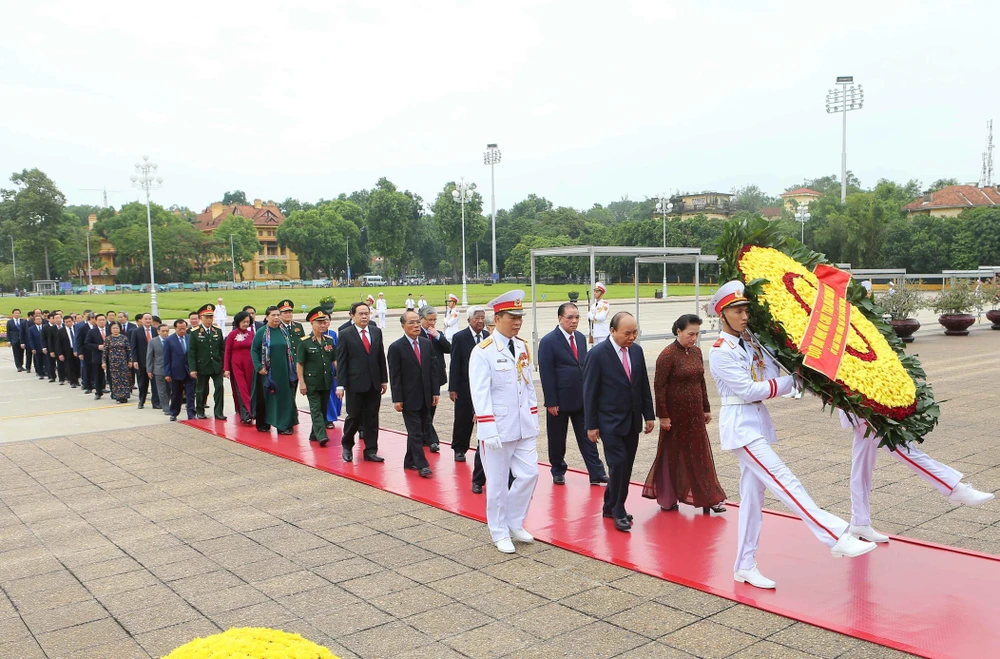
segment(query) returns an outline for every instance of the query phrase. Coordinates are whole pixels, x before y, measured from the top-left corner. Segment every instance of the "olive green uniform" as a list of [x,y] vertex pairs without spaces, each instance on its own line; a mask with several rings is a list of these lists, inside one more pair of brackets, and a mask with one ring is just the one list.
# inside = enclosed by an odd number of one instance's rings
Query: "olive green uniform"
[[223,381],[224,349],[225,345],[221,329],[214,326],[207,330],[200,324],[192,333],[187,357],[189,370],[197,373],[196,386],[196,414],[204,415],[207,398],[209,378],[214,382],[214,416],[224,417],[224,390]]
[[297,355],[298,344],[302,341],[308,338],[309,334],[304,331],[302,323],[294,321],[286,327],[286,332],[289,337],[291,344],[292,353]]
[[296,350],[296,362],[302,365],[303,375],[303,383],[306,387],[312,426],[310,439],[324,442],[328,440],[326,429],[326,417],[332,383],[332,365],[336,357],[337,351],[332,338],[323,334],[317,342],[315,335],[311,335],[299,341]]

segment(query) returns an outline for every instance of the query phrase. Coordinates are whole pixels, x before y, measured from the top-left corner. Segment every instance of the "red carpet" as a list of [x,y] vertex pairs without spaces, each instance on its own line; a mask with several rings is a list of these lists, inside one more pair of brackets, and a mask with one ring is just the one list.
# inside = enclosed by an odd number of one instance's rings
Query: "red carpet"
[[[662,513],[655,501],[641,498],[641,485],[633,484],[628,506],[636,522],[631,534],[619,532],[600,514],[603,488],[590,486],[586,473],[568,472],[565,486],[554,486],[544,465],[525,527],[540,541],[823,628],[926,657],[979,658],[1000,656],[1000,626],[997,621],[1000,581],[1000,558],[896,537],[872,553],[857,559],[834,559],[796,517],[767,511],[758,557],[763,572],[778,583],[777,591],[764,591],[732,581],[738,511],[734,505],[723,515],[706,517],[686,506],[674,513]],[[188,425],[263,451],[481,521],[485,521],[485,498],[470,492],[472,461],[455,464],[451,450],[443,445],[441,455],[428,454],[434,477],[428,480],[402,468],[404,436],[383,429],[380,434],[380,454],[387,460],[383,465],[361,461],[359,446],[353,463],[342,462],[338,430],[331,431],[331,443],[325,450],[308,443],[308,415],[303,414],[296,435],[284,437],[262,433],[234,421],[187,421]]]

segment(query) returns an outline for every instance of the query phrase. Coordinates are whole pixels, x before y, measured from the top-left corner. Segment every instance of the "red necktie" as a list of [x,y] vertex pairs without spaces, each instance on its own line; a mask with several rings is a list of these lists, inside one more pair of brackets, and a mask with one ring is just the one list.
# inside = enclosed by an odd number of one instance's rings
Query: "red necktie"
[[573,355],[576,360],[579,361],[579,357],[578,350],[575,343],[575,339],[574,335],[569,335],[569,341],[570,347]]
[[421,355],[417,339],[414,339],[413,344],[415,353],[418,363],[422,365]]
[[631,383],[631,373],[630,362],[626,348],[621,348],[621,351],[623,359],[623,364],[626,376]]
[[151,341],[151,334],[149,328],[146,329],[147,342]]
[[366,352],[370,354],[370,343],[365,329],[361,329],[362,337],[362,342]]

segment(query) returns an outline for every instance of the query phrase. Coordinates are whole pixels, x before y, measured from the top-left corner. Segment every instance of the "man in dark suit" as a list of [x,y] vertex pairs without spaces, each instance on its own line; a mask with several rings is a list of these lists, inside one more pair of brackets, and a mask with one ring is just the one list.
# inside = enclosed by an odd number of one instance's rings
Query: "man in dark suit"
[[[436,363],[439,385],[447,384],[447,370],[444,355],[451,352],[451,344],[436,327],[437,315],[436,308],[426,304],[418,310],[421,326],[421,335],[429,340],[436,357]],[[431,424],[429,433],[425,435],[423,440],[433,453],[439,453],[439,438],[433,423],[436,411],[436,406],[431,409]]]
[[567,470],[565,459],[568,424],[572,423],[578,446],[587,468],[591,485],[602,485],[609,482],[596,445],[587,438],[584,421],[583,398],[583,366],[587,351],[586,336],[576,330],[581,316],[578,307],[571,302],[561,304],[558,310],[558,326],[539,341],[537,358],[547,414],[546,419],[548,454],[553,482],[558,485],[565,485],[565,474]]
[[75,336],[74,353],[78,362],[81,379],[81,385],[85,394],[92,393],[94,386],[94,373],[89,362],[88,355],[89,354],[85,344],[89,332],[94,326],[94,313],[89,309],[84,312],[83,320],[78,321],[74,326]]
[[652,431],[655,416],[651,391],[643,353],[640,346],[634,344],[637,333],[637,325],[633,316],[627,312],[619,312],[612,318],[610,336],[593,347],[584,363],[583,391],[584,395],[585,425],[591,442],[604,441],[605,456],[608,462],[610,476],[604,499],[603,516],[614,519],[615,529],[628,532],[631,528],[631,517],[624,508],[641,430],[647,434]]
[[24,359],[25,353],[24,334],[28,328],[28,324],[21,316],[21,310],[15,308],[12,312],[12,318],[7,321],[7,338],[12,348],[16,368],[18,372],[24,372]]
[[169,415],[170,402],[169,385],[165,379],[163,353],[163,342],[169,337],[170,331],[169,324],[161,323],[157,328],[157,335],[148,343],[145,364],[147,377],[150,381],[150,385],[154,393],[154,408],[158,407],[157,402],[165,415]]
[[404,469],[418,470],[421,477],[428,478],[433,475],[423,450],[425,436],[431,429],[432,410],[438,405],[440,386],[438,375],[440,370],[436,363],[436,357],[430,340],[421,335],[421,319],[415,312],[408,310],[399,318],[405,335],[388,346],[388,368],[395,411],[402,413],[407,433],[407,449],[403,463]]
[[351,305],[354,324],[339,333],[337,368],[338,385],[337,394],[343,399],[346,394],[348,415],[344,425],[342,439],[344,461],[353,461],[354,434],[360,428],[363,433],[364,450],[363,457],[366,461],[383,462],[383,458],[377,455],[378,443],[378,417],[382,395],[387,391],[388,376],[385,352],[381,330],[369,325],[371,309],[364,302],[357,302]]
[[61,384],[68,382],[72,388],[77,388],[79,384],[79,361],[74,352],[74,346],[76,338],[72,315],[67,315],[63,320],[63,326],[57,331],[56,340],[56,357],[59,371]]
[[250,305],[246,305],[242,310],[250,315],[251,323],[255,331],[260,329],[265,323],[256,319],[256,309]]
[[[455,405],[452,438],[452,444],[456,462],[466,462],[466,453],[470,447],[475,415],[469,387],[469,356],[476,345],[487,338],[488,334],[484,331],[485,325],[485,309],[474,306],[467,310],[468,327],[456,333],[452,339],[451,346],[448,387],[450,398]],[[485,482],[485,473],[481,473],[482,480],[479,484],[480,488]]]
[[44,351],[46,356],[47,362],[46,370],[49,377],[49,382],[55,382],[58,370],[57,365],[57,347],[59,330],[63,324],[63,318],[61,312],[56,311],[48,313],[48,324],[44,326],[42,331]]
[[163,340],[163,364],[164,378],[171,386],[170,421],[175,421],[180,412],[182,401],[186,401],[187,419],[192,419],[196,417],[195,402],[195,382],[190,373],[187,355],[189,346],[188,327],[187,322],[181,318],[174,322],[174,334]]
[[103,369],[104,343],[107,334],[106,327],[106,315],[98,314],[95,318],[95,326],[88,332],[85,344],[88,354],[88,365],[93,375],[95,399],[101,399],[104,393],[105,385],[105,374]]
[[42,314],[40,310],[36,310],[32,315],[32,323],[28,326],[26,346],[34,363],[36,374],[40,380],[46,378],[46,371],[45,366],[46,362],[44,340],[44,328]]
[[[139,325],[128,337],[130,348],[130,361],[136,377],[138,390],[138,409],[143,409],[148,393],[150,382],[147,369],[146,358],[149,342],[158,335],[152,328],[152,315],[148,313],[143,313],[138,316]],[[154,385],[152,393],[152,403],[154,409],[161,409],[157,390]]]
[[343,323],[338,327],[338,336],[341,331],[352,326],[354,322],[354,315],[355,313],[353,304],[349,313],[349,318]]
[[118,314],[118,321],[121,328],[121,335],[128,337],[137,327],[136,323],[129,321],[128,313],[124,311],[120,311]]

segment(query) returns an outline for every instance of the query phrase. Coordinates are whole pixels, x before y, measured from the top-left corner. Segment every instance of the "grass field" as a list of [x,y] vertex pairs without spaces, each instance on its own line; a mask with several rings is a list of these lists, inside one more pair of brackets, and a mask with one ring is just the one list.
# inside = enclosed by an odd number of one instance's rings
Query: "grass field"
[[[284,289],[207,292],[169,292],[157,294],[160,318],[186,317],[187,313],[208,302],[214,302],[221,295],[230,317],[246,305],[253,305],[261,315],[266,307],[286,298],[291,299],[295,304],[297,312],[317,306],[320,298],[329,295],[336,299],[335,310],[342,311],[348,309],[351,303],[365,298],[369,294],[376,296],[380,289],[385,295],[389,308],[403,308],[407,293],[412,293],[416,301],[422,293],[431,305],[444,306],[447,295],[452,292],[461,298],[461,286],[398,286],[381,289],[360,287],[317,289]],[[0,313],[8,316],[13,308],[20,308],[24,313],[35,308],[79,312],[88,309],[103,313],[110,309],[127,311],[132,318],[136,312],[149,310],[151,296],[147,293],[110,293],[98,295],[41,296],[24,298],[0,297]],[[536,289],[539,302],[567,301],[569,291],[579,291],[581,303],[586,303],[586,289],[578,285],[538,285]],[[468,289],[469,305],[486,303],[503,292],[520,287],[514,284],[491,286],[470,283]],[[634,296],[634,286],[629,284],[608,285],[608,299],[628,299]],[[668,291],[673,296],[694,295],[694,285],[672,285]],[[659,285],[640,285],[640,297],[652,298]],[[702,295],[709,295],[714,291],[714,287],[702,286]],[[524,286],[527,301],[530,296],[530,287]]]

